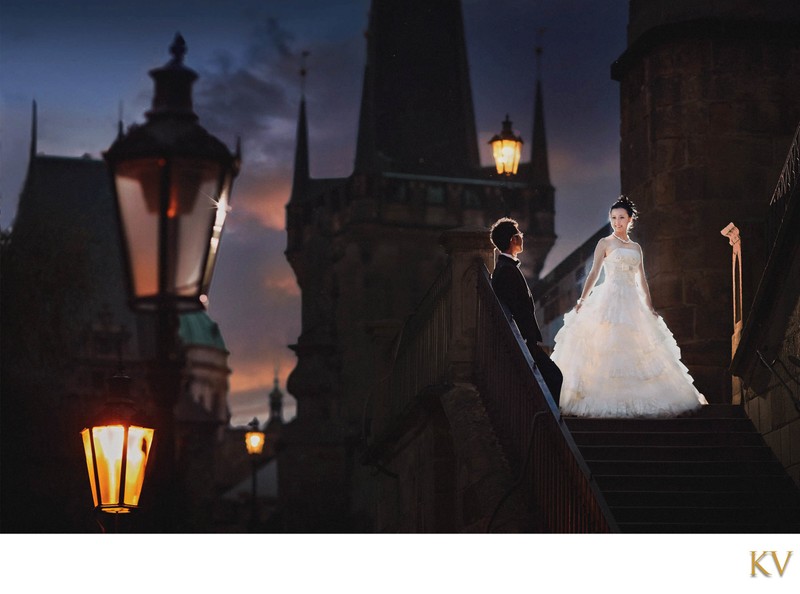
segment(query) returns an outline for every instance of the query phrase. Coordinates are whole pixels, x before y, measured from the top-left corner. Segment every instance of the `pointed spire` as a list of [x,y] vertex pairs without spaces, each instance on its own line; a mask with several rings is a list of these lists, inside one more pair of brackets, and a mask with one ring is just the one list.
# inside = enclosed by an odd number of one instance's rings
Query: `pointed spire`
[[269,394],[270,406],[270,411],[269,424],[283,424],[283,413],[282,409],[283,401],[283,394],[279,387],[278,369],[276,365],[273,391]]
[[35,100],[32,101],[32,113],[31,136],[29,159],[29,164],[32,163],[37,153],[38,125],[37,104]]
[[532,137],[531,150],[530,184],[534,185],[550,186],[547,146],[546,139],[541,83],[541,59],[542,49],[541,45],[536,45],[537,75]]
[[118,131],[117,140],[120,140],[124,136],[123,115],[123,102],[121,99],[119,103],[118,118]]
[[306,60],[310,53],[307,49],[301,52],[301,68],[300,72],[301,78],[301,97],[304,98],[305,96],[306,74],[307,76]]
[[362,90],[362,96],[356,147],[355,170],[359,172],[370,172],[376,170],[378,163],[378,158],[375,141],[375,102],[374,97],[375,77],[374,73],[375,63],[375,47],[372,32],[375,27],[374,22],[374,12],[370,10],[368,30],[364,33],[367,45],[365,69]]
[[469,175],[480,170],[476,130],[461,6],[460,0],[373,0],[370,11],[367,50],[356,157],[356,172],[373,169],[377,166],[398,172],[458,176]]
[[302,201],[304,197],[310,177],[307,123],[305,101],[305,79],[307,71],[305,65],[305,59],[310,52],[303,51],[303,61],[300,72],[301,76],[301,86],[302,92],[298,122],[293,183],[289,203]]

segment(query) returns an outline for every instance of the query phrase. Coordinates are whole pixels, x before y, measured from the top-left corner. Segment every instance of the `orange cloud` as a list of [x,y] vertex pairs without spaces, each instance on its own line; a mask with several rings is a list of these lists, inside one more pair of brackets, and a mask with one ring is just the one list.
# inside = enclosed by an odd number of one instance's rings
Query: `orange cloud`
[[301,293],[296,281],[295,277],[291,270],[278,272],[282,273],[276,276],[269,277],[265,279],[265,285],[268,290],[276,290],[290,297],[300,297]]
[[291,191],[291,183],[284,179],[270,179],[266,175],[263,180],[252,175],[242,180],[242,184],[236,188],[236,201],[233,206],[253,216],[266,228],[282,231],[285,227],[285,206]]

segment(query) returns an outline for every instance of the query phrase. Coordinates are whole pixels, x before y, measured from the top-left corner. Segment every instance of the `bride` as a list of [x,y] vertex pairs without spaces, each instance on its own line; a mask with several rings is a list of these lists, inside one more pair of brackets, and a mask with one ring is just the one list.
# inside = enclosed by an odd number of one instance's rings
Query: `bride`
[[[694,386],[687,369],[680,361],[680,350],[667,326],[654,309],[644,271],[642,248],[628,236],[638,213],[634,205],[627,197],[622,196],[610,207],[609,216],[613,234],[598,241],[591,270],[575,307],[564,316],[564,325],[556,335],[552,359],[562,370],[564,379],[560,399],[560,409],[566,415],[601,417],[668,417],[694,410],[707,402]],[[604,282],[594,287],[602,269],[606,271]]]

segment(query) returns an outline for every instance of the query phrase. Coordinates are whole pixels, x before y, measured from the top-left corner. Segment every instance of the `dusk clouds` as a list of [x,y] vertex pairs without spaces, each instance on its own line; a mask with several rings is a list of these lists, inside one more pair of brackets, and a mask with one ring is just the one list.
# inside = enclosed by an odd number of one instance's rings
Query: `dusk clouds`
[[[38,150],[54,155],[98,157],[113,141],[122,103],[124,125],[143,120],[152,96],[152,83],[146,72],[167,62],[170,41],[179,30],[189,44],[185,63],[200,74],[193,95],[200,123],[233,149],[240,138],[243,158],[241,173],[236,181],[211,292],[209,313],[218,323],[231,354],[231,405],[236,423],[265,417],[276,367],[282,390],[296,358],[287,345],[295,343],[300,331],[300,294],[285,256],[285,205],[291,190],[298,110],[302,92],[301,67],[305,64],[311,177],[345,177],[352,172],[365,61],[369,0],[238,0],[227,2],[165,0],[125,3],[5,0],[0,25],[0,223],[4,229],[11,225],[27,162],[32,99],[39,104]],[[627,2],[597,2],[590,0],[464,0],[463,9],[479,145],[484,165],[492,161],[486,144],[508,112],[522,138],[531,140],[536,67],[535,50],[537,40],[544,46],[541,68],[551,179],[556,189],[556,231],[559,237],[545,268],[545,273],[603,224],[607,205],[619,192],[619,113],[617,84],[610,79],[610,65],[624,49]]]
[[[218,136],[234,131],[241,141],[243,157],[242,172],[237,180],[210,300],[209,314],[220,324],[231,350],[231,404],[234,424],[245,422],[257,414],[262,416],[276,371],[282,387],[296,360],[288,345],[295,342],[300,332],[300,292],[292,271],[285,258],[285,205],[290,195],[299,104],[304,85],[310,121],[311,170],[314,177],[344,177],[350,173],[355,147],[360,72],[363,68],[363,36],[355,33],[342,41],[308,40],[302,43],[275,18],[267,17],[253,25],[250,41],[237,53],[218,53],[210,65],[201,71],[195,94],[196,109],[205,127]],[[293,405],[288,403],[287,417],[293,415]],[[305,83],[299,71],[306,69]]]

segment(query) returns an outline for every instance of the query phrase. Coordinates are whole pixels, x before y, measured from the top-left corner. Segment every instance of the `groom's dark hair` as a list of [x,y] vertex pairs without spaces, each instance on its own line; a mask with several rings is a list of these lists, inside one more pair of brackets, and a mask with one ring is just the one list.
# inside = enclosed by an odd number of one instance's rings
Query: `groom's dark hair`
[[504,252],[509,248],[510,242],[512,237],[519,233],[518,223],[513,219],[505,217],[496,221],[492,226],[490,230],[490,238],[495,247],[500,251]]

